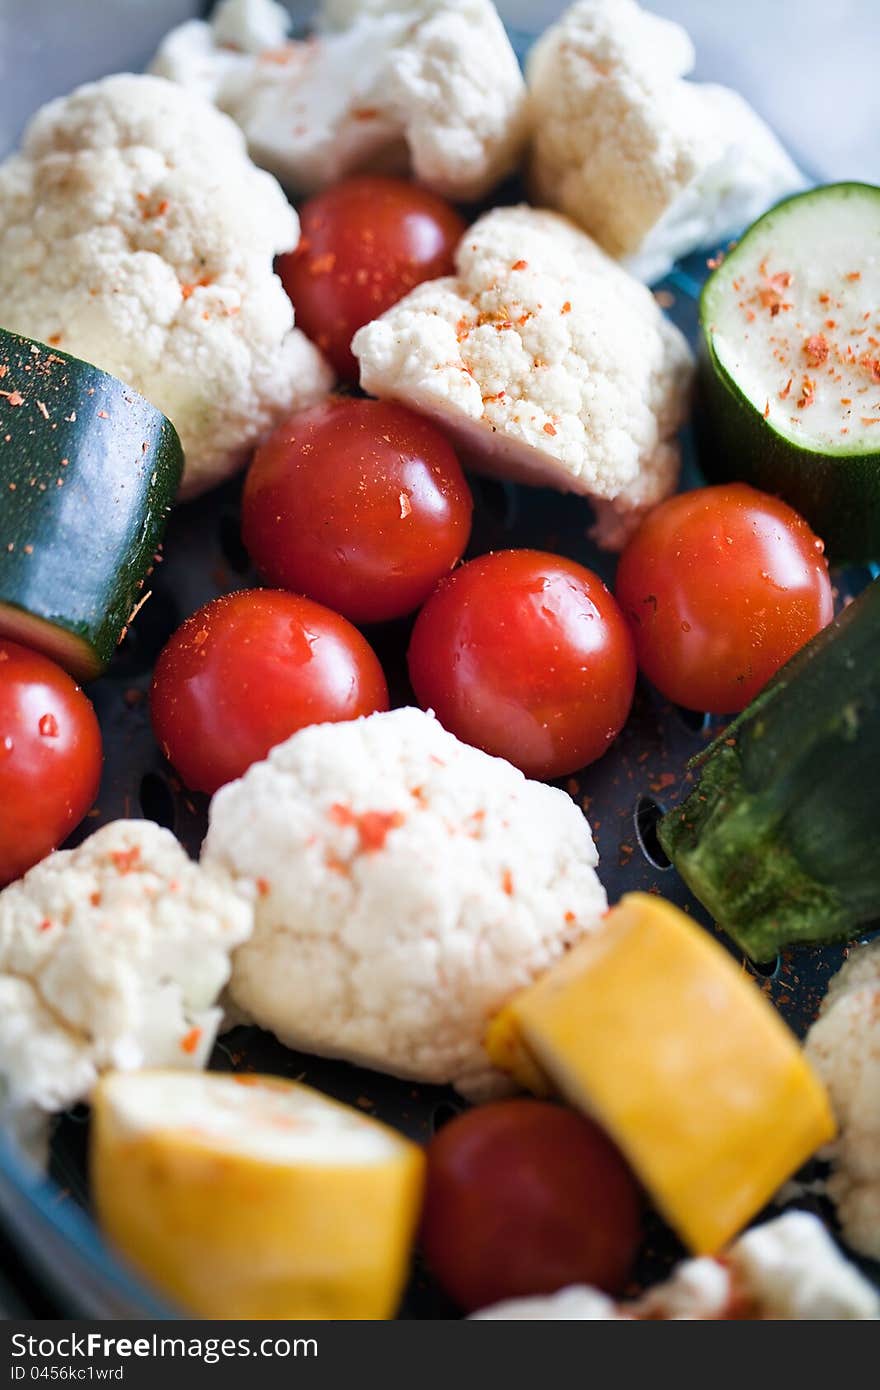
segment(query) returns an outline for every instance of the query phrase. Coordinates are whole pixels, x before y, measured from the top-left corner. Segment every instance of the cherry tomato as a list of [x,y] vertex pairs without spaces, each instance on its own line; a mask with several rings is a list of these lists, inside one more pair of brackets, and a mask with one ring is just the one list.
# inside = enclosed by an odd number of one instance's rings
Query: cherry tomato
[[472,498],[451,445],[433,426],[401,405],[370,400],[336,398],[292,417],[257,451],[244,488],[243,538],[250,557],[271,584],[307,594],[357,622],[373,622],[398,617],[418,607],[460,558],[470,535]]
[[378,317],[422,281],[453,273],[453,252],[466,226],[456,212],[439,197],[406,181],[383,176],[364,175],[349,179],[308,200],[300,210],[302,237],[296,250],[278,258],[277,269],[295,309],[297,324],[324,351],[341,377],[356,383],[359,378],[358,365],[350,350],[351,337],[360,326]]
[[11,641],[0,639],[0,887],[13,881],[58,846],[81,821],[97,797],[102,765],[101,731],[91,703],[69,675],[49,659]]
[[774,672],[833,618],[833,600],[823,545],[800,515],[778,499],[739,483],[698,489],[672,497],[650,513],[624,551],[619,562],[615,593],[634,635],[640,670],[667,698],[686,708],[724,714],[738,712],[762,689]]
[[420,705],[434,710],[443,725],[464,741],[507,759],[531,776],[553,778],[569,773],[600,757],[625,723],[632,701],[636,669],[632,640],[614,599],[596,575],[566,558],[529,550],[510,550],[487,555],[469,562],[440,584],[417,619],[409,648],[409,674]]
[[615,1146],[594,1123],[574,1112],[543,1101],[520,1099],[492,1103],[467,1112],[446,1123],[427,1148],[427,1179],[421,1238],[427,1261],[446,1292],[468,1312],[504,1299],[550,1293],[573,1283],[585,1283],[616,1295],[628,1279],[640,1242],[640,1194],[635,1180]]
[[364,638],[344,618],[305,598],[266,590],[250,590],[218,598],[188,618],[166,644],[157,661],[151,693],[151,716],[156,737],[167,757],[188,787],[210,793],[237,777],[298,729],[313,723],[343,721],[388,708],[388,690],[379,662]]

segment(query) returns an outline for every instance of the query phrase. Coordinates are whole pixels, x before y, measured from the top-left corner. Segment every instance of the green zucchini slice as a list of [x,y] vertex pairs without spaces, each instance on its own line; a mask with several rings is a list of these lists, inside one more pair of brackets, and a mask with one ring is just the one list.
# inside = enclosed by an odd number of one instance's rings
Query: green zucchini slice
[[683,878],[718,923],[754,961],[770,960],[786,944],[851,939],[880,918],[880,580],[874,582],[828,627],[797,653],[713,744],[693,762],[702,769],[699,784],[680,807],[668,813],[658,824],[659,841]]
[[135,391],[96,367],[42,344],[0,329],[0,634],[45,652],[82,681],[98,675],[107,664],[137,603],[162,535],[183,468],[183,452],[171,421]]
[[880,559],[880,188],[854,182],[821,187],[785,200],[755,222],[706,283],[701,298],[700,404],[698,438],[701,467],[710,479],[740,479],[782,497],[803,514],[823,541],[834,564]]

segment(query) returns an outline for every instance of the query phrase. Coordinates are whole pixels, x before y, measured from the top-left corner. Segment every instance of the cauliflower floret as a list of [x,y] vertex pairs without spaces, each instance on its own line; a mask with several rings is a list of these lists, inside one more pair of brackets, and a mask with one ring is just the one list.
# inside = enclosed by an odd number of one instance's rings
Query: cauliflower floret
[[296,246],[299,222],[274,179],[252,166],[235,123],[192,94],[156,77],[119,75],[85,87],[44,107],[29,125],[21,151],[0,165],[0,301],[4,326],[78,355],[130,383],[174,421],[187,455],[181,495],[193,495],[231,475],[285,413],[321,398],[330,389],[332,375],[317,350],[293,325],[292,306],[272,268],[273,255]]
[[422,184],[449,198],[468,200],[484,196],[515,164],[526,134],[526,84],[492,0],[351,0],[325,0],[311,39],[284,43],[287,19],[270,0],[224,0],[210,22],[190,21],[166,36],[153,62],[153,71],[199,91],[235,118],[245,133],[253,157],[296,193],[309,193],[364,169],[413,174]]
[[454,435],[473,467],[525,482],[544,484],[590,496],[598,515],[600,540],[611,548],[621,545],[644,511],[674,491],[680,463],[675,433],[686,413],[693,366],[690,350],[678,329],[664,317],[652,295],[569,221],[556,214],[523,206],[496,209],[475,222],[455,253],[458,275],[424,283],[353,337],[352,350],[359,360],[361,386],[376,396],[396,398],[434,417]]
[[607,903],[594,869],[597,857],[587,821],[565,792],[525,779],[514,767],[457,741],[430,714],[408,707],[347,723],[306,727],[214,796],[202,862],[257,884],[255,934],[236,954],[230,992],[235,1004],[293,1048],[346,1060],[423,1082],[450,1083],[474,1099],[505,1091],[507,1085],[489,1063],[481,1041],[489,1018],[517,988],[527,985],[598,921]]
[[818,1218],[803,1211],[791,1211],[742,1235],[730,1248],[721,1261],[706,1257],[682,1262],[667,1281],[649,1290],[641,1299],[617,1305],[595,1289],[575,1285],[547,1298],[516,1299],[498,1304],[474,1316],[483,1319],[719,1320],[733,1318],[765,1320],[876,1320],[880,1315],[880,1296],[867,1279],[845,1259]]
[[222,872],[207,870],[192,862],[172,834],[149,821],[117,821],[99,830],[74,850],[54,853],[0,893],[0,1119],[23,1133],[33,1133],[35,1113],[52,1114],[87,1098],[99,1075],[106,1070],[161,1066],[202,1067],[210,1053],[221,1015],[215,1003],[230,974],[230,952],[248,937],[254,920],[250,901]]
[[528,79],[533,112],[533,139],[530,169],[536,200],[566,212],[642,279],[653,281],[665,274],[678,257],[736,233],[780,198],[804,186],[804,179],[767,126],[738,94],[720,86],[682,80],[693,67],[695,55],[690,38],[678,24],[641,10],[634,0],[579,0],[541,38],[529,55]]
[[868,945],[854,949],[830,985],[819,1015],[806,1040],[807,1056],[828,1087],[840,1134],[828,1149],[833,1168],[827,1189],[835,1202],[845,1239],[855,1250],[880,1260],[880,937]]

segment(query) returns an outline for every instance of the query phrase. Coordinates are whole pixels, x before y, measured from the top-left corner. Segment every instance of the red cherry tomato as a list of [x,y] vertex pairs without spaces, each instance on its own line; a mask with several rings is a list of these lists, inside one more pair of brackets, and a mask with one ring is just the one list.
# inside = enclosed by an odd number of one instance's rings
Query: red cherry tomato
[[418,284],[453,272],[453,252],[466,226],[453,208],[435,195],[404,180],[381,176],[355,176],[308,200],[300,210],[302,237],[296,250],[278,258],[277,270],[294,305],[298,326],[324,351],[341,377],[357,383],[359,368],[349,348],[356,329],[380,315]]
[[357,622],[373,622],[398,617],[418,607],[460,558],[470,534],[472,499],[455,454],[446,439],[430,424],[401,405],[370,400],[337,398],[296,415],[277,429],[256,454],[245,484],[243,507],[243,539],[250,556],[270,584],[307,594]]
[[636,669],[632,640],[614,599],[597,576],[571,560],[536,551],[512,550],[486,555],[468,563],[439,585],[417,619],[409,648],[409,674],[420,705],[434,710],[443,725],[464,741],[510,760],[530,776],[553,778],[569,773],[600,757],[625,723],[632,701]]
[[91,703],[69,675],[49,659],[11,641],[0,639],[0,887],[13,881],[59,845],[80,822],[97,797],[102,765],[101,731]]
[[698,489],[670,498],[650,513],[624,551],[619,562],[615,593],[634,635],[640,670],[667,698],[686,708],[722,714],[738,712],[761,690],[775,671],[833,618],[833,600],[823,546],[800,515],[783,502],[741,483]]
[[469,1312],[505,1299],[550,1293],[573,1283],[585,1283],[617,1295],[626,1283],[640,1243],[640,1194],[635,1180],[616,1147],[595,1124],[576,1113],[543,1101],[520,1099],[483,1105],[448,1122],[430,1142],[421,1236],[426,1259],[446,1292]]
[[188,787],[210,793],[237,777],[298,729],[313,723],[343,721],[388,708],[387,687],[379,662],[364,638],[345,619],[308,599],[266,590],[250,590],[218,598],[189,617],[165,645],[156,665],[151,693],[151,714],[155,734],[165,754]]

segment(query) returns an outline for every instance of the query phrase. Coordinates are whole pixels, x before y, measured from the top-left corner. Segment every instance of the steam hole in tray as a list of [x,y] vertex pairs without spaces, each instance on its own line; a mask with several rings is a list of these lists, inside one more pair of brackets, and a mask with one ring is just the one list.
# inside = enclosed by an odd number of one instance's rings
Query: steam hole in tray
[[744,957],[744,963],[750,972],[759,978],[774,979],[778,976],[781,966],[781,959],[778,954],[773,961],[761,962],[753,962]]
[[657,830],[658,822],[665,812],[663,806],[653,798],[647,795],[640,795],[635,805],[634,814],[635,833],[640,847],[646,859],[657,869],[663,870],[671,868],[671,863],[659,840]]
[[237,574],[244,575],[251,569],[250,561],[241,538],[240,516],[235,512],[229,511],[223,513],[220,519],[220,546],[225,560],[231,570]]
[[432,1114],[431,1120],[432,1130],[435,1135],[445,1125],[451,1120],[457,1117],[460,1112],[454,1105],[446,1102],[442,1102],[436,1106]]
[[175,830],[176,810],[174,796],[165,778],[158,772],[148,772],[142,777],[139,793],[140,806],[144,816],[169,830]]
[[688,731],[697,734],[702,733],[711,720],[711,715],[705,712],[691,710],[681,706],[676,706],[675,711],[680,721]]

